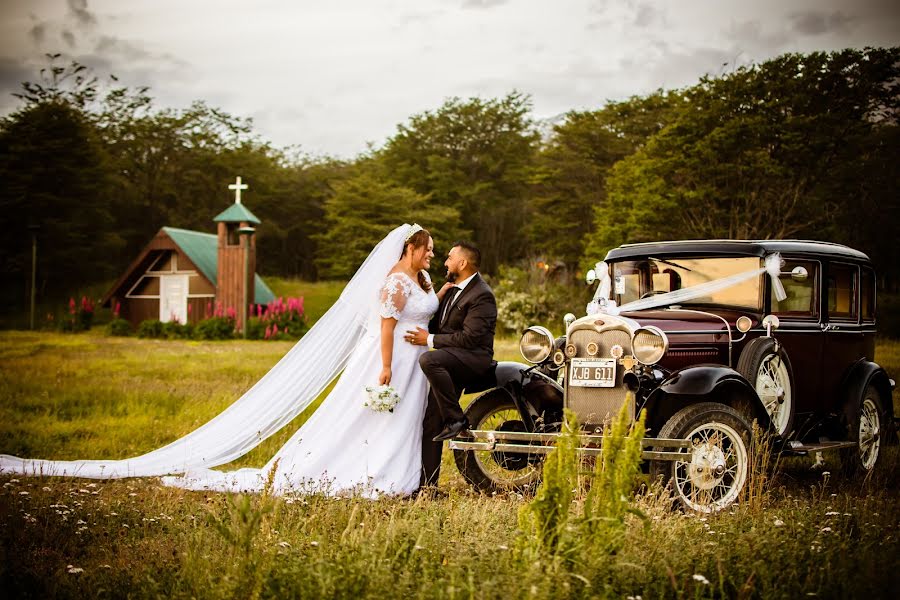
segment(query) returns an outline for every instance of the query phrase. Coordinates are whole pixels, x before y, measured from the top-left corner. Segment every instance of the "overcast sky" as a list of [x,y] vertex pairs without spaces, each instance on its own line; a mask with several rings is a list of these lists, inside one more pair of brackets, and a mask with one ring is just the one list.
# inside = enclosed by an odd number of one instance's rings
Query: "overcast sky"
[[573,109],[600,108],[607,100],[692,84],[705,73],[713,74],[789,52],[900,45],[900,0],[341,0],[0,0],[0,115],[15,109],[18,101],[10,95],[26,80],[34,80],[47,52],[57,52],[95,68],[99,75],[115,74],[126,86],[149,85],[157,107],[183,108],[198,98],[237,116],[253,118],[257,132],[277,146],[298,145],[306,153],[350,158],[366,150],[368,142],[380,147],[410,115],[437,108],[449,97],[500,97],[515,89],[532,95],[535,119],[549,118]]

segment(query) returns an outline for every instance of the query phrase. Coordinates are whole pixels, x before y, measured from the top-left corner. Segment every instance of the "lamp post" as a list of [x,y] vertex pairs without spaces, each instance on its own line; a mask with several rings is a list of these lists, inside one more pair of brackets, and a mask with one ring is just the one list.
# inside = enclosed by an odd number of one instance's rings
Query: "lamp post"
[[243,338],[246,339],[248,330],[248,320],[249,284],[250,278],[249,269],[250,235],[255,232],[255,228],[248,226],[238,228],[237,232],[244,238],[244,249],[243,290],[243,300],[241,312]]
[[32,259],[31,280],[30,303],[30,330],[34,330],[35,326],[35,309],[36,287],[36,270],[37,248],[37,234],[41,226],[35,224],[28,225],[28,229],[31,233],[32,239]]

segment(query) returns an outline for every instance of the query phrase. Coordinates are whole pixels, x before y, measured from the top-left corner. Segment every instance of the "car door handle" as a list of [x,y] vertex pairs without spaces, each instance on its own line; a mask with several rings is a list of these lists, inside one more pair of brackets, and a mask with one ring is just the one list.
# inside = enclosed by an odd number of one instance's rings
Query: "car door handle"
[[830,324],[826,324],[822,325],[822,331],[826,331],[825,332],[829,331],[833,329],[837,329],[837,327],[836,327],[829,323]]

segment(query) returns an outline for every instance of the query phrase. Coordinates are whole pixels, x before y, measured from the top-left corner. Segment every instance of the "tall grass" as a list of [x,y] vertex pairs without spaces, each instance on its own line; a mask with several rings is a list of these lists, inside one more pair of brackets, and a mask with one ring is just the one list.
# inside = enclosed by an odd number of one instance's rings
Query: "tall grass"
[[[883,471],[863,482],[839,477],[835,456],[827,456],[828,476],[809,470],[810,459],[785,460],[760,503],[746,500],[722,514],[701,516],[672,511],[658,489],[619,506],[641,512],[647,521],[629,512],[621,513],[621,536],[610,550],[578,550],[551,572],[540,567],[547,558],[515,552],[522,539],[518,514],[532,499],[514,494],[483,496],[470,491],[446,455],[440,484],[447,498],[385,499],[249,496],[191,492],[162,487],[155,478],[97,482],[66,478],[0,477],[0,589],[6,597],[230,597],[591,598],[659,597],[704,598],[892,597],[900,585],[900,484],[897,447],[891,447]],[[88,334],[70,335],[2,333],[0,343],[0,451],[52,458],[120,457],[154,448],[179,436],[215,414],[247,388],[285,352],[290,344],[257,342],[209,343],[111,339]],[[273,441],[238,464],[261,466],[281,443]],[[584,490],[571,497],[574,517],[584,514]],[[514,358],[514,342],[499,342],[499,357]],[[306,417],[302,415],[279,435],[288,435]]]

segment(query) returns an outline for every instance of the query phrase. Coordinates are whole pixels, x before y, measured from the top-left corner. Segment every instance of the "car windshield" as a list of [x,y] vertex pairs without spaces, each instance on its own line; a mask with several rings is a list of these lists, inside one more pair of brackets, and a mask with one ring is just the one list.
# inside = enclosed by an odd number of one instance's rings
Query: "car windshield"
[[[762,260],[757,257],[716,258],[674,257],[659,258],[649,257],[640,259],[615,262],[610,267],[613,279],[612,294],[618,306],[643,298],[705,283],[740,273],[762,268]],[[721,290],[679,303],[681,305],[712,305],[759,310],[762,305],[762,290],[763,276],[759,275]]]

